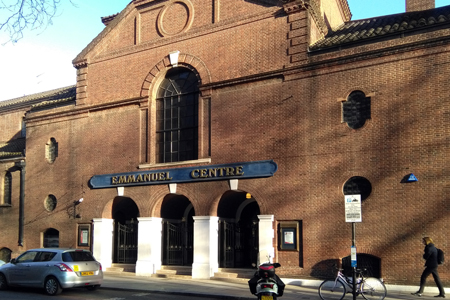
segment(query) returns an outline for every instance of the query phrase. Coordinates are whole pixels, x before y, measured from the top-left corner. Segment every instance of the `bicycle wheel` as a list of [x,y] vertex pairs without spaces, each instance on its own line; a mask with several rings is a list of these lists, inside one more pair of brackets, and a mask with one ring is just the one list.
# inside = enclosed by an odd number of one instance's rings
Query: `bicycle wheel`
[[386,296],[387,293],[386,288],[383,282],[377,278],[371,277],[364,279],[361,286],[361,293],[363,297],[367,300],[383,300]]
[[329,280],[325,280],[319,287],[319,295],[322,300],[340,300],[344,298],[346,290],[344,285],[341,281]]

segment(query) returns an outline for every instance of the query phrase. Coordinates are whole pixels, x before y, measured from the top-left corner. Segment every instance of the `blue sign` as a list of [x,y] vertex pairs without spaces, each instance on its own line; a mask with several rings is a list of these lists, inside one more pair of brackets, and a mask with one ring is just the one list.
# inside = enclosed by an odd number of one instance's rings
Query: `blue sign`
[[351,249],[351,267],[357,267],[357,251],[355,246],[352,246]]
[[228,164],[200,166],[194,167],[178,168],[133,172],[99,175],[95,175],[90,179],[89,183],[92,188],[107,188],[127,186],[137,186],[176,183],[197,182],[218,180],[241,179],[272,177],[278,168],[277,164],[272,160],[248,162]]

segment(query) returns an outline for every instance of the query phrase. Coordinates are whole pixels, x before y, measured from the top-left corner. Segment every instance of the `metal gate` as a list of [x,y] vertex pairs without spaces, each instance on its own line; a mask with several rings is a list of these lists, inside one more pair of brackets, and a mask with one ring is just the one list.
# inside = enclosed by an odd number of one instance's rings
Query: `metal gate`
[[136,263],[137,259],[137,236],[138,231],[137,228],[137,224],[132,220],[125,223],[127,224],[122,224],[118,222],[116,224],[117,243],[116,246],[116,263]]
[[224,268],[233,268],[252,267],[252,264],[256,264],[258,251],[258,222],[235,223],[221,220],[219,222],[219,267]]
[[163,221],[163,240],[162,244],[163,258],[163,265],[189,265],[193,263],[193,225],[186,222],[175,222]]
[[235,258],[234,256],[235,252],[235,223],[228,222],[220,219],[219,224],[219,267],[224,268],[235,268],[235,262],[234,264]]

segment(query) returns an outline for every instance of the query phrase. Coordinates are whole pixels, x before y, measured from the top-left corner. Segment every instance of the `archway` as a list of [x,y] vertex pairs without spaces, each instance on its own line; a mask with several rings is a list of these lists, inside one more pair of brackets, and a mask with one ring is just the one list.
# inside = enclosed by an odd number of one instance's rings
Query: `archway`
[[1,260],[2,261],[5,263],[6,263],[10,262],[11,258],[11,253],[13,252],[9,249],[7,248],[3,248],[1,249],[0,250],[0,265],[2,264]]
[[195,215],[195,211],[189,199],[184,196],[171,194],[164,198],[161,208],[161,216],[163,220],[162,249],[162,265],[178,265],[183,266],[188,265],[192,265],[193,261],[193,216]]
[[259,221],[257,217],[260,213],[259,205],[248,193],[244,192],[229,191],[222,196],[218,206],[219,228],[219,267],[224,268],[251,268],[257,265],[259,246],[258,236],[259,232],[258,229]]
[[114,250],[113,263],[129,263],[133,264],[136,263],[137,257],[138,235],[138,226],[137,219],[139,216],[139,209],[132,199],[125,197],[115,197],[112,207],[112,216],[114,220]]

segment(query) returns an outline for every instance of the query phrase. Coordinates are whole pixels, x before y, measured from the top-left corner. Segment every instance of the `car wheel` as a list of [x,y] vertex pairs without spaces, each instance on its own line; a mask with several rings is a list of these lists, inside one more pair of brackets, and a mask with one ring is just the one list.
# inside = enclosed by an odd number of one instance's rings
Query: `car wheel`
[[7,289],[8,286],[6,278],[4,274],[2,273],[0,273],[0,290],[4,290]]
[[90,291],[94,291],[97,290],[100,286],[101,285],[93,285],[85,287]]
[[58,281],[55,277],[51,276],[45,280],[44,286],[46,294],[53,296],[56,295],[60,294],[62,291],[62,289]]

